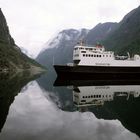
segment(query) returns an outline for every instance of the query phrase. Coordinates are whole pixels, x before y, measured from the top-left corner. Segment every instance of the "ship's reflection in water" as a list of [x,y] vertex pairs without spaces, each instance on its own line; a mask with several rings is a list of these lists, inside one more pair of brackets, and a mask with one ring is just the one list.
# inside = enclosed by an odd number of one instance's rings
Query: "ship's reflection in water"
[[131,99],[129,98],[138,98],[140,95],[140,86],[136,85],[125,85],[121,86],[115,85],[117,86],[90,86],[74,87],[73,90],[73,101],[77,107],[90,106],[103,106],[105,102],[113,101],[114,100],[118,98],[123,98],[127,100],[127,101]]
[[[139,137],[140,135],[140,120],[139,122],[140,114],[140,85],[139,81],[106,81],[78,80],[74,80],[63,82],[61,80],[57,79],[55,85],[56,86],[58,86],[67,85],[67,89],[71,87],[73,96],[72,101],[76,110],[80,111],[81,112],[93,112],[97,118],[102,119],[112,120],[113,119],[118,119],[123,125],[125,127],[132,132],[136,133]],[[109,85],[107,84],[112,84],[113,85]],[[62,109],[66,110],[65,108]]]

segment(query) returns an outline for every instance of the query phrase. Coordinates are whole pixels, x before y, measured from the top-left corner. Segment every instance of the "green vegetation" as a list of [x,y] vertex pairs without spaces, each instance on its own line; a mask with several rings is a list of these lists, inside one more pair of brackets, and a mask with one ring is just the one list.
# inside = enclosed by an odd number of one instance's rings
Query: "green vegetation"
[[21,52],[20,48],[15,44],[14,40],[11,36],[9,32],[9,29],[7,25],[6,20],[0,8],[0,72],[15,72],[19,70],[24,70],[29,69],[33,66],[42,67],[42,66],[32,59],[27,56]]
[[34,65],[40,67],[42,66],[40,65],[32,59],[28,57],[24,54],[21,51],[17,46],[13,46],[8,44],[0,43],[0,70],[2,71],[4,69],[10,71],[14,71],[18,69],[28,69],[32,66],[30,65]]
[[117,28],[113,31],[105,38],[103,42],[108,48],[113,50],[117,53],[121,54],[125,54],[128,52],[130,52],[131,55],[138,53],[136,54],[140,54],[140,15],[140,7],[138,7],[126,15],[120,23],[119,22]]

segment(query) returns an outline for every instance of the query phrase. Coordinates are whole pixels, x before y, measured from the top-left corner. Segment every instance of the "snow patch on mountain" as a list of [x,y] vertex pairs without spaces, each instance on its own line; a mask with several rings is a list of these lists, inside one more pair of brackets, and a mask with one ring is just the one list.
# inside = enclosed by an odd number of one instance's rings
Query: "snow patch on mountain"
[[86,34],[90,31],[86,29],[75,30],[77,29],[67,29],[69,30],[64,30],[56,34],[54,34],[56,35],[52,37],[48,42],[43,45],[44,46],[41,52],[42,52],[49,48],[58,48],[62,42],[64,42],[77,41],[79,39],[83,39],[85,37],[85,33]]
[[107,32],[108,33],[110,33],[112,30],[112,28],[110,27]]

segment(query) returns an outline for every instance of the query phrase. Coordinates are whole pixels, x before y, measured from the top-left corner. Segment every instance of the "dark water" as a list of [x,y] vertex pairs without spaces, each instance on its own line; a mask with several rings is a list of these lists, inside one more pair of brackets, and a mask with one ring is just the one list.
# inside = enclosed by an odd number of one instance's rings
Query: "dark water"
[[42,75],[39,79],[38,76],[33,77],[26,74],[12,77],[7,75],[0,75],[0,80],[0,140],[139,140],[140,134],[140,83],[136,81],[109,81],[75,80],[66,80],[58,79],[55,81],[55,76],[50,74]]

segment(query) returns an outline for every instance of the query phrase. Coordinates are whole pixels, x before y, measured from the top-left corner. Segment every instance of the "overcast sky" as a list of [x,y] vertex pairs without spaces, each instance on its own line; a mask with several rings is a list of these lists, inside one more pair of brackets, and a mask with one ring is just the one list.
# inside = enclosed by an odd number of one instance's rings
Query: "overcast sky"
[[52,36],[63,29],[72,28],[80,29],[81,28],[89,28],[87,29],[93,28],[96,24],[106,22],[119,22],[123,17],[125,15],[133,9],[140,5],[140,0],[0,0],[0,6],[7,20],[8,25],[10,29],[11,34],[15,41],[17,45],[26,49],[35,57],[42,48],[43,44],[47,42]]

